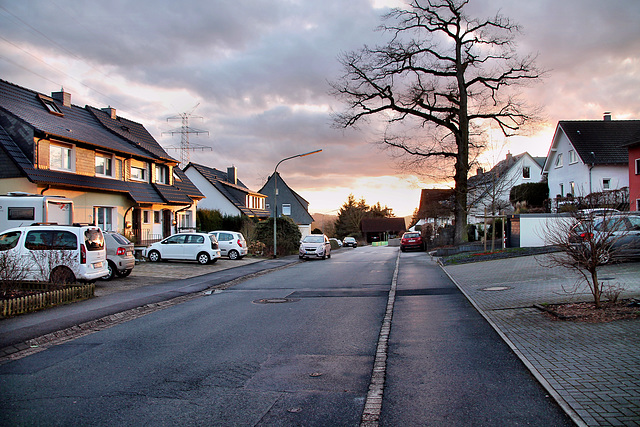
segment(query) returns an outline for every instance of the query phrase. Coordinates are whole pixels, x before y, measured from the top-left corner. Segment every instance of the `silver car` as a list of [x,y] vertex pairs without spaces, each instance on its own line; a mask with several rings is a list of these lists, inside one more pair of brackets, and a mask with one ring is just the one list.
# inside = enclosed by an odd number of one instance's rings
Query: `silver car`
[[244,237],[241,233],[232,231],[212,231],[208,233],[215,236],[218,242],[221,253],[221,256],[226,256],[232,260],[240,259],[248,254],[248,250],[247,243]]
[[[640,257],[640,215],[627,214],[617,214],[595,219],[593,228],[594,238],[600,241],[605,241],[610,242],[610,255],[615,258],[636,258]],[[608,258],[602,262],[608,261]]]
[[116,275],[119,277],[126,277],[131,273],[135,265],[134,244],[124,236],[118,233],[109,231],[104,231],[103,233],[106,245],[108,275],[101,278],[104,280],[112,280]]
[[314,258],[319,258],[323,259],[331,257],[331,245],[327,236],[323,234],[311,234],[304,237],[301,241],[299,249],[299,259]]

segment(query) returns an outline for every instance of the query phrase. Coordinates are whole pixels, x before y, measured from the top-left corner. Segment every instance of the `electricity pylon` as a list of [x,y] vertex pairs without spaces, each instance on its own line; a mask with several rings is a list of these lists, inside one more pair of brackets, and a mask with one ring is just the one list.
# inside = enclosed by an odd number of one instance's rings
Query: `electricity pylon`
[[169,147],[169,149],[176,149],[180,150],[180,166],[185,167],[190,161],[190,150],[207,150],[212,151],[211,147],[202,146],[202,145],[190,147],[189,136],[191,134],[200,134],[204,133],[209,134],[208,131],[191,128],[189,125],[189,118],[203,118],[199,116],[193,116],[193,113],[199,105],[199,103],[188,112],[181,113],[175,116],[167,118],[167,121],[172,120],[181,120],[182,124],[181,127],[166,132],[162,132],[162,134],[169,134],[174,135],[178,133],[181,135],[181,140],[180,147]]

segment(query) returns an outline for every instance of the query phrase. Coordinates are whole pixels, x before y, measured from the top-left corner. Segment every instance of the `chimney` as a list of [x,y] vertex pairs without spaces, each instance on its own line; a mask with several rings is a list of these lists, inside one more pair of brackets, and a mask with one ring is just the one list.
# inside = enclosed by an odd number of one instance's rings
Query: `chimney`
[[66,93],[62,87],[60,92],[53,92],[51,93],[51,97],[55,100],[61,102],[63,106],[67,107],[71,107],[71,94],[67,92]]
[[512,155],[509,150],[509,152],[506,154],[506,158],[507,162],[509,162],[513,159],[513,155]]
[[110,107],[105,108],[101,108],[101,112],[102,111],[108,114],[111,118],[115,120],[117,118],[116,113],[116,109],[109,106]]
[[227,168],[227,181],[235,185],[237,185],[237,170],[235,166],[232,166]]
[[476,173],[477,171],[477,176],[479,176],[483,175],[484,172],[483,169],[484,168],[478,167]]
[[610,121],[612,120],[611,113],[612,112],[604,112],[603,120],[606,121]]

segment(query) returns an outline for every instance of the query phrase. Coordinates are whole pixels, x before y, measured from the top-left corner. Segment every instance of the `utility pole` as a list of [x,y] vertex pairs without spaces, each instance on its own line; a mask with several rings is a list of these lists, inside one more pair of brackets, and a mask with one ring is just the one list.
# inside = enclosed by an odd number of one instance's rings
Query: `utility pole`
[[174,135],[178,133],[181,135],[181,142],[179,147],[167,147],[170,149],[176,149],[180,150],[180,166],[185,167],[190,161],[190,151],[193,150],[211,151],[212,147],[200,146],[190,146],[189,137],[190,134],[200,134],[204,133],[209,134],[208,131],[191,128],[189,125],[189,118],[203,118],[200,116],[194,116],[193,113],[199,105],[199,103],[188,112],[181,113],[175,116],[167,118],[167,121],[174,120],[181,120],[182,124],[180,128],[161,133]]

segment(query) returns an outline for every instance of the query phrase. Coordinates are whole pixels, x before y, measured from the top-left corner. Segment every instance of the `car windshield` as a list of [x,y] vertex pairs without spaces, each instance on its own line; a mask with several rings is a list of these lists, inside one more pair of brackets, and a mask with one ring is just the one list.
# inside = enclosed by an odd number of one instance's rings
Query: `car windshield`
[[87,250],[92,251],[102,250],[104,247],[104,238],[102,233],[99,228],[88,228],[84,233],[85,243]]
[[420,234],[418,233],[405,233],[404,238],[415,238],[420,236]]
[[132,243],[125,237],[117,233],[112,233],[110,234],[117,243],[123,245],[128,245]]
[[324,241],[324,237],[322,236],[307,235],[303,240],[303,242],[308,243],[323,243]]

